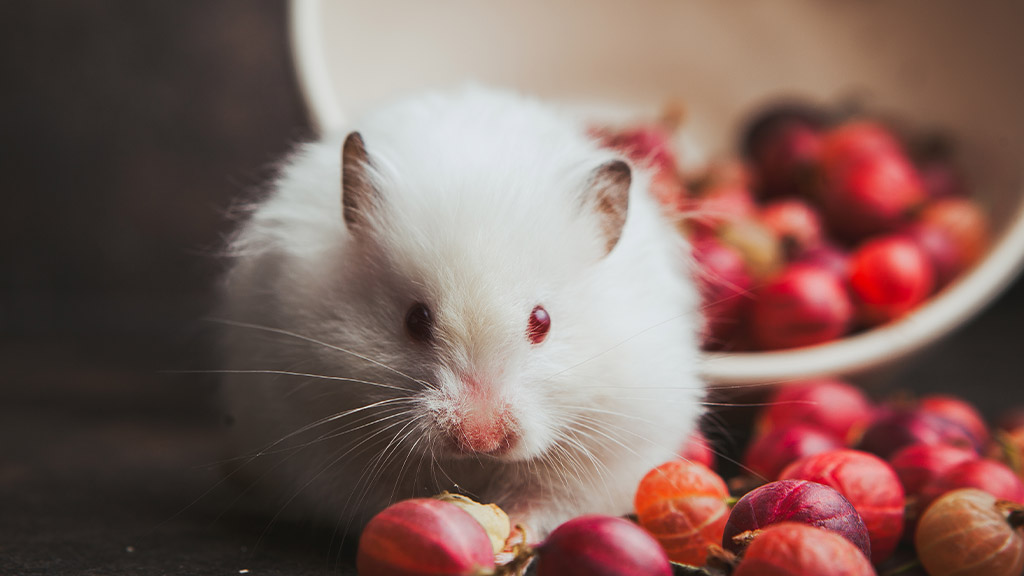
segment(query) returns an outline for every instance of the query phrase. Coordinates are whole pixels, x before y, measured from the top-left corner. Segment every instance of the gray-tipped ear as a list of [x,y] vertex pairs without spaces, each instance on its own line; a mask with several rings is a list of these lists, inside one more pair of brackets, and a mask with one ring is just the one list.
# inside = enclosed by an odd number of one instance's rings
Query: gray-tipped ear
[[619,241],[626,221],[629,202],[629,194],[632,178],[631,170],[628,164],[621,160],[613,160],[602,165],[593,172],[588,188],[583,197],[584,207],[597,215],[601,230],[606,242],[606,253],[610,252]]
[[377,200],[377,194],[370,177],[371,164],[362,138],[359,132],[352,132],[346,137],[342,150],[341,188],[342,192],[342,207],[344,220],[349,228],[366,223],[366,211],[371,209]]

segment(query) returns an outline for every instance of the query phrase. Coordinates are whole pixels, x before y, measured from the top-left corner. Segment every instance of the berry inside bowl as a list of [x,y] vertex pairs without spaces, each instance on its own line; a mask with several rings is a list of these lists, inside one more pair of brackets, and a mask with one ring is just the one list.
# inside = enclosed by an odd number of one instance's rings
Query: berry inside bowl
[[292,0],[292,45],[298,76],[315,123],[324,131],[341,129],[347,120],[381,99],[426,88],[449,87],[468,80],[515,89],[576,107],[597,118],[656,117],[668,101],[685,102],[686,120],[677,142],[683,170],[705,164],[710,158],[737,153],[735,141],[753,111],[783,97],[837,105],[853,102],[875,114],[952,134],[957,145],[957,161],[969,178],[974,198],[988,214],[991,240],[984,255],[950,284],[915,308],[875,327],[824,343],[770,351],[707,353],[702,370],[712,384],[791,380],[819,374],[851,374],[878,370],[917,351],[954,330],[994,299],[1017,276],[1024,262],[1024,98],[1024,82],[1016,57],[1022,47],[1016,23],[1024,20],[1024,3],[907,2],[903,3],[819,3],[791,0],[763,4],[687,3],[648,0],[627,4],[606,0],[586,3],[499,0],[485,3],[448,1],[424,3],[395,0],[373,2]]

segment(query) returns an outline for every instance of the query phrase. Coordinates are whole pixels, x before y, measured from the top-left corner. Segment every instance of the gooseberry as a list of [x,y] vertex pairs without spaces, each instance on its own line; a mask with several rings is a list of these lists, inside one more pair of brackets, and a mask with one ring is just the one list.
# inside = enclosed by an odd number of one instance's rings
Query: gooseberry
[[835,489],[818,483],[801,480],[780,480],[759,487],[749,492],[737,501],[730,514],[723,533],[722,547],[740,556],[751,541],[758,537],[760,531],[769,526],[783,522],[797,522],[828,530],[843,536],[859,548],[866,557],[870,557],[870,543],[867,529],[861,517],[851,503]]
[[930,295],[934,284],[934,274],[931,264],[926,255],[915,242],[902,235],[888,235],[870,239],[853,252],[851,257],[849,286],[861,320],[870,325],[880,324],[901,317],[916,307]]
[[975,449],[982,451],[988,444],[991,438],[987,425],[978,410],[964,400],[951,395],[933,394],[921,398],[919,405],[921,410],[925,412],[935,414],[946,419],[957,423],[975,439]]
[[763,349],[779,349],[813,345],[838,338],[847,331],[853,316],[853,307],[842,281],[826,269],[806,263],[793,263],[755,291],[750,314],[750,325],[751,335],[756,345]]
[[799,423],[817,427],[830,433],[839,439],[848,440],[856,426],[866,424],[871,415],[871,404],[862,391],[857,387],[835,378],[819,378],[780,385],[768,400],[768,405],[761,411],[757,421],[757,429],[759,434],[794,423]]
[[858,448],[875,454],[886,460],[897,451],[906,446],[913,444],[947,444],[975,450],[974,440],[968,432],[960,425],[936,414],[925,412],[917,408],[889,406],[878,409],[868,425],[859,442]]
[[959,576],[971,574],[990,576],[1019,576],[1024,570],[1024,541],[1020,528],[1024,521],[1024,512],[1017,508],[1003,504],[993,495],[978,489],[966,488],[946,493],[925,510],[918,523],[915,541],[919,559],[931,576]]
[[671,566],[665,552],[656,540],[642,528],[624,518],[596,515],[589,515],[572,519],[559,526],[542,542],[536,547],[537,576],[672,576]]
[[892,455],[889,462],[899,478],[907,496],[917,496],[925,486],[957,465],[970,460],[978,459],[979,455],[970,449],[944,444],[913,444],[903,448]]
[[861,550],[845,538],[829,531],[799,523],[781,523],[766,528],[749,546],[732,576],[818,576],[826,574],[830,576],[875,576],[875,571]]
[[658,540],[673,561],[699,566],[705,562],[708,545],[718,545],[721,541],[729,510],[727,502],[729,496],[726,484],[717,474],[701,464],[679,460],[665,463],[648,472],[639,484],[634,502],[639,523]]
[[495,568],[494,554],[487,532],[470,514],[452,503],[430,498],[422,498],[402,501],[388,507],[373,517],[363,530],[359,541],[356,561],[358,573],[362,576],[473,576],[491,573]]
[[744,464],[754,473],[769,481],[777,479],[780,472],[789,464],[803,457],[842,448],[843,444],[838,438],[826,431],[814,427],[801,424],[792,424],[771,431],[755,439],[748,447],[744,456]]
[[1014,471],[1004,464],[990,459],[973,459],[953,466],[934,479],[922,489],[921,498],[922,508],[943,494],[961,488],[976,488],[989,493],[998,498],[1018,503],[1024,503],[1024,484]]
[[779,474],[781,479],[802,479],[827,485],[835,489],[848,499],[864,520],[871,542],[871,559],[876,564],[888,558],[894,551],[902,535],[904,524],[905,497],[898,476],[886,462],[871,454],[855,450],[839,450],[813,455],[793,463]]

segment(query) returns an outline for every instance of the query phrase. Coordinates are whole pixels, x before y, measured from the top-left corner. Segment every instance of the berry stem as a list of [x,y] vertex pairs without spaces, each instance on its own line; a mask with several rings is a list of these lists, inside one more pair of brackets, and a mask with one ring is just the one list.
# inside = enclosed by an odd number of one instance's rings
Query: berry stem
[[521,524],[516,524],[515,528],[518,530],[521,536],[521,541],[512,546],[514,557],[507,563],[496,568],[493,576],[518,576],[524,573],[527,568],[536,555],[536,550],[528,544],[526,527]]
[[1007,520],[1014,529],[1019,529],[1024,526],[1024,510],[1014,510],[1010,512]]
[[1024,506],[1015,502],[1004,500],[1000,500],[995,503],[996,508],[1002,512],[1007,514],[1007,522],[1015,529],[1019,529],[1024,526]]
[[707,550],[708,552],[705,564],[707,569],[712,573],[727,574],[731,574],[739,562],[739,557],[719,546],[715,545],[709,545]]

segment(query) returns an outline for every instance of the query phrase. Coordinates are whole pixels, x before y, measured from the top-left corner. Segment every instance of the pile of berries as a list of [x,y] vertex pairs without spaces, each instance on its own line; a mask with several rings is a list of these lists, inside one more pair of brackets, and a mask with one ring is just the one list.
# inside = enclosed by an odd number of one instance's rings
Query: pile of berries
[[789,575],[793,576],[898,574],[1020,576],[1024,571],[1024,486],[1020,467],[1024,450],[1024,411],[1009,412],[993,432],[972,405],[953,396],[939,395],[872,403],[859,388],[832,378],[803,381],[777,388],[756,418],[751,439],[742,458],[742,473],[727,481],[715,472],[715,452],[699,432],[678,458],[648,472],[637,488],[632,519],[588,515],[566,522],[533,548],[516,538],[503,511],[457,496],[403,501],[383,511],[369,523],[359,543],[358,569],[361,576],[450,574],[468,576],[521,574],[529,564],[538,576],[599,574],[613,576],[689,574],[702,576]]
[[604,143],[652,170],[654,195],[671,211],[680,216],[684,232],[690,237],[700,274],[707,319],[704,342],[707,349],[736,351],[784,349],[818,344],[903,317],[978,261],[988,246],[988,222],[954,163],[951,147],[936,136],[903,136],[880,121],[862,116],[844,116],[804,104],[768,108],[751,121],[739,144],[742,160],[721,161],[696,174],[681,174],[671,143],[671,131],[661,124],[642,125],[619,130],[597,130]]

